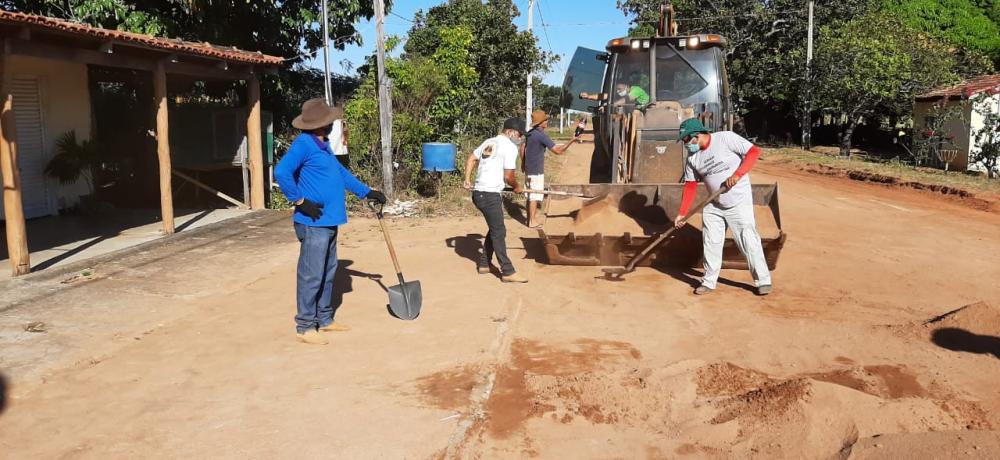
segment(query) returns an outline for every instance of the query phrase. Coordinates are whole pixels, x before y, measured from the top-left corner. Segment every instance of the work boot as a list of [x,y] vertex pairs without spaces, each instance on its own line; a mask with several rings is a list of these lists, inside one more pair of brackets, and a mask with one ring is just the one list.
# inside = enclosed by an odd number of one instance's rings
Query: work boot
[[333,322],[325,326],[319,328],[320,331],[329,332],[337,332],[348,331],[352,329],[350,327],[340,323]]
[[303,342],[308,344],[321,345],[325,345],[330,342],[324,337],[316,330],[311,329],[303,333],[298,333],[297,336],[299,340]]
[[491,273],[491,268],[488,264],[484,266],[477,266],[477,272],[480,274],[487,274]]
[[501,278],[502,282],[507,283],[527,283],[528,279],[519,273],[515,273],[510,275],[503,275]]
[[758,287],[757,288],[757,295],[760,296],[765,296],[771,293],[772,289],[772,285],[762,285]]
[[714,289],[706,287],[708,286],[701,285],[694,290],[694,294],[697,295],[704,295],[712,292]]

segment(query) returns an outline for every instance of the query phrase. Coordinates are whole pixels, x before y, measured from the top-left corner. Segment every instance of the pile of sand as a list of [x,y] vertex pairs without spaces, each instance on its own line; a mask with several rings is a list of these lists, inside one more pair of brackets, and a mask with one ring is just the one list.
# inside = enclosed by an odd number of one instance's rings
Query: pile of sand
[[568,424],[579,416],[595,424],[610,424],[622,426],[643,426],[652,429],[665,426],[669,415],[663,400],[670,395],[660,387],[660,381],[650,380],[652,372],[648,369],[633,369],[628,371],[608,373],[590,372],[563,376],[541,375],[528,375],[525,381],[534,395],[534,406],[545,408],[553,419]]
[[1000,336],[1000,310],[984,302],[976,302],[962,307],[930,319],[924,323],[925,327],[932,329],[951,328],[962,329],[980,334]]

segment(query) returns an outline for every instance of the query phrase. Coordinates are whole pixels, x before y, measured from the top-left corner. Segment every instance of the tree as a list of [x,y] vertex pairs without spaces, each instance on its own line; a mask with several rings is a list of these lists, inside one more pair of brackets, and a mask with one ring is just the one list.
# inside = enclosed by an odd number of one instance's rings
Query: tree
[[993,1],[983,0],[887,0],[887,9],[909,26],[913,28],[984,55],[988,56],[996,63],[1000,63],[1000,3]]
[[[793,114],[801,110],[806,86],[811,83],[804,80],[808,15],[802,0],[716,0],[708,2],[696,0],[679,0],[672,2],[681,34],[713,33],[723,35],[727,40],[727,67],[731,89],[734,96],[734,107],[739,113],[759,112],[783,114]],[[846,21],[875,10],[881,0],[816,0],[814,15],[816,24],[827,24],[837,21]],[[632,35],[650,35],[654,33],[662,0],[618,0],[618,7],[633,19],[635,27],[628,32]]]
[[547,84],[539,83],[534,86],[533,93],[535,101],[535,108],[543,110],[550,116],[554,116],[560,112],[560,100],[562,96],[562,87],[550,85]]
[[462,128],[462,134],[481,136],[495,134],[504,119],[524,113],[524,81],[526,73],[530,70],[537,73],[547,70],[553,56],[540,50],[533,35],[526,31],[519,31],[513,21],[519,14],[512,0],[450,0],[445,3],[417,13],[404,49],[406,57],[431,56],[440,48],[442,37],[439,30],[447,27],[462,26],[471,31],[473,38],[468,48],[469,56],[479,78],[463,108],[468,115]]
[[[393,144],[394,160],[399,166],[393,182],[401,189],[413,188],[420,167],[420,148],[422,143],[430,141],[459,141],[460,126],[467,122],[468,115],[463,104],[472,97],[474,87],[479,79],[469,52],[473,34],[464,26],[438,28],[438,47],[430,56],[414,55],[397,58],[387,57],[386,70],[393,83],[394,114],[393,119]],[[380,168],[380,155],[375,154],[378,144],[379,122],[377,102],[376,69],[372,66],[366,66],[366,74],[363,82],[347,104],[346,114],[353,133],[349,139],[351,151],[361,154],[354,156],[359,174],[364,178],[377,179]],[[387,49],[396,49],[401,39],[393,36],[387,43]]]

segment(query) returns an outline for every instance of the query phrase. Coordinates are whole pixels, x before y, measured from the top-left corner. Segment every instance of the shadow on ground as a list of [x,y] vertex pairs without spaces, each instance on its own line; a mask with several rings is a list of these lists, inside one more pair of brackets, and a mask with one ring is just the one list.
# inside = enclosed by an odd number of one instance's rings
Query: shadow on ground
[[354,264],[353,260],[342,259],[338,261],[337,271],[334,277],[334,283],[332,297],[332,301],[334,308],[334,318],[339,308],[343,305],[344,295],[353,291],[353,278],[363,278],[371,280],[377,284],[385,292],[389,291],[382,281],[383,276],[380,274],[371,274],[350,269],[349,267]]
[[976,334],[967,330],[958,328],[941,328],[936,330],[932,334],[932,342],[939,346],[948,350],[981,354],[990,354],[999,359],[1000,359],[1000,337]]

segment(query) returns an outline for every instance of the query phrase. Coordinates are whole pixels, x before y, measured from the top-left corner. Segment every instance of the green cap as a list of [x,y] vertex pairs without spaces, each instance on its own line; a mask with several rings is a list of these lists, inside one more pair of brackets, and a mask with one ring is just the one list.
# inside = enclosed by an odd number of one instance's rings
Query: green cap
[[678,141],[682,141],[685,137],[700,133],[709,133],[712,131],[705,126],[698,118],[690,118],[681,122]]

